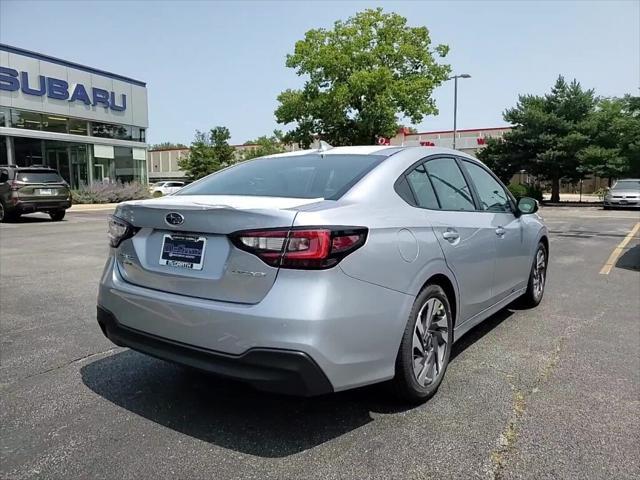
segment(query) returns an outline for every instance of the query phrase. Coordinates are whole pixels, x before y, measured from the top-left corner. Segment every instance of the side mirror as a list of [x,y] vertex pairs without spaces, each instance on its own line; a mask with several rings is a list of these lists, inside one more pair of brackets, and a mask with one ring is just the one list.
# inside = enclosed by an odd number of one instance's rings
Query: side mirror
[[517,208],[520,214],[532,214],[537,212],[539,208],[539,204],[537,200],[529,197],[522,197],[518,202]]

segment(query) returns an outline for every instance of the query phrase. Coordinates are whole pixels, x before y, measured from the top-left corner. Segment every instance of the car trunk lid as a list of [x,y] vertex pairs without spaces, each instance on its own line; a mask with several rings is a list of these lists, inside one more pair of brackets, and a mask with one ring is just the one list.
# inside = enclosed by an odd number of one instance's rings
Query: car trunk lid
[[[269,266],[256,256],[235,247],[229,239],[229,234],[243,230],[291,227],[297,212],[294,207],[318,201],[314,199],[202,195],[198,196],[183,195],[121,204],[115,214],[140,229],[132,238],[125,241],[119,246],[116,255],[118,267],[125,281],[147,288],[200,298],[238,303],[255,304],[264,298],[275,281],[278,268]],[[189,269],[165,260],[185,244],[189,248],[204,249]],[[175,224],[169,223],[177,218]]]

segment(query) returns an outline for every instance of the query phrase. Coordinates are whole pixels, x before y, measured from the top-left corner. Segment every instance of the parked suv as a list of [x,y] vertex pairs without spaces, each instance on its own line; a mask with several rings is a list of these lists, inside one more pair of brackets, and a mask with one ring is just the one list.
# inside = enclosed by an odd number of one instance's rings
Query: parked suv
[[162,181],[154,183],[150,187],[150,191],[153,196],[157,197],[174,193],[181,189],[185,185],[184,182],[176,181]]
[[71,206],[71,195],[69,187],[56,170],[42,166],[21,167],[2,165],[0,169],[0,222],[17,218],[24,213],[44,212],[48,213],[53,221],[61,221],[65,215],[65,210]]

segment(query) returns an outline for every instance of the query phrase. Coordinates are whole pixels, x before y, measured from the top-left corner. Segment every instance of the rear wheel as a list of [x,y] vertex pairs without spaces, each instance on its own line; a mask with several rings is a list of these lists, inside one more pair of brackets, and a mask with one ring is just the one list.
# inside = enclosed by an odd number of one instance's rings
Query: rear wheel
[[405,400],[412,402],[421,402],[425,401],[435,394],[444,376],[449,361],[453,337],[453,321],[449,301],[443,289],[437,285],[428,285],[417,297],[408,321],[402,340],[396,363],[396,372],[393,385],[398,396]]
[[542,300],[546,283],[547,260],[548,256],[546,248],[544,244],[541,241],[538,245],[531,269],[530,275],[526,292],[520,299],[520,304],[525,307],[530,308],[536,307]]
[[65,210],[55,210],[49,212],[49,215],[52,221],[61,221],[65,216]]
[[20,216],[20,214],[15,212],[9,211],[6,210],[4,203],[0,200],[0,223],[4,222],[8,222],[17,220]]

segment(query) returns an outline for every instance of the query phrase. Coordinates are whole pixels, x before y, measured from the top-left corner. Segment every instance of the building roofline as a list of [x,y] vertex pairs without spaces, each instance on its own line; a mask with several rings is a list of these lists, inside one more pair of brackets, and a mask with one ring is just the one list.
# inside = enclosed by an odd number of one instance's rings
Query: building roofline
[[148,152],[169,151],[181,151],[188,150],[191,148],[189,147],[164,147],[162,148],[148,149]]
[[[507,126],[499,127],[480,128],[462,129],[457,129],[456,132],[459,133],[463,132],[486,131],[490,131],[510,129],[515,128],[508,124]],[[453,133],[453,130],[444,130],[440,131],[433,131],[413,133],[405,134],[405,136],[414,135],[440,134],[445,133]]]
[[90,73],[107,77],[136,85],[146,87],[146,83],[138,80],[99,69],[76,63],[50,56],[24,49],[0,43],[0,51],[4,51],[33,58],[38,60],[42,60],[64,66],[84,71]]

